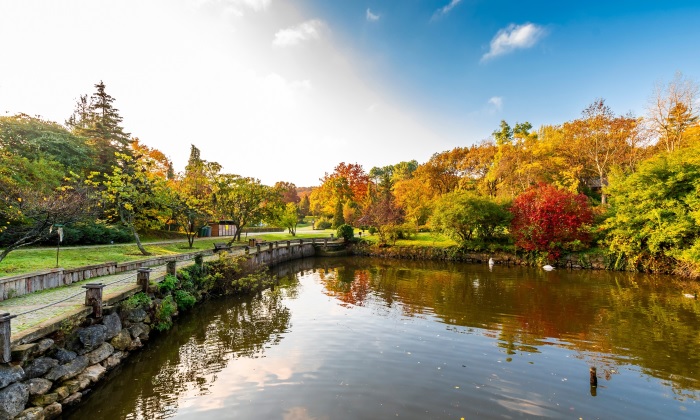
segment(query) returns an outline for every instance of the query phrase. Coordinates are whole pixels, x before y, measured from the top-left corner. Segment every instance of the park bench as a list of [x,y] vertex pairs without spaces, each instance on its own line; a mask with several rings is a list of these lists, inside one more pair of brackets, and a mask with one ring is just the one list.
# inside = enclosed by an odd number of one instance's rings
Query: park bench
[[226,243],[214,243],[214,251],[215,253],[221,251],[228,251],[232,248]]

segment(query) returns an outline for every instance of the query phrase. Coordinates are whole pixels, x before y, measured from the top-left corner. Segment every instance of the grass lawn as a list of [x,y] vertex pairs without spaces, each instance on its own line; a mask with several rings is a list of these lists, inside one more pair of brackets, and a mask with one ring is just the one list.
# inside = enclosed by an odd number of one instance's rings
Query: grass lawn
[[[433,233],[427,232],[419,232],[412,239],[406,240],[401,239],[396,241],[395,246],[433,247],[444,248],[459,245],[455,241],[447,237]],[[379,237],[377,234],[371,235],[366,231],[360,238],[376,244],[379,242]],[[355,238],[359,237],[357,232],[355,232]]]
[[[113,261],[122,262],[146,259],[157,256],[169,255],[213,249],[213,244],[227,241],[231,238],[196,238],[192,249],[188,248],[186,241],[164,244],[150,244],[144,241],[144,246],[151,256],[142,256],[135,244],[123,244],[71,247],[61,247],[59,255],[59,266],[67,269]],[[56,248],[23,248],[12,252],[0,263],[0,277],[45,270],[56,267]],[[318,237],[328,237],[334,230],[314,230],[309,229],[298,231],[296,238],[287,233],[273,233],[255,234],[255,238],[271,241]],[[240,245],[245,245],[247,242],[244,234],[241,239]]]

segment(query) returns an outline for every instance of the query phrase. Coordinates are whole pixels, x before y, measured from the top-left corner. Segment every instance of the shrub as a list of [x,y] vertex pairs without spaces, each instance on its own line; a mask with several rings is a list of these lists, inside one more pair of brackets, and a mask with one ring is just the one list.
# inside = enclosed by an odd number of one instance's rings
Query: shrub
[[157,305],[155,315],[155,319],[154,328],[159,331],[164,331],[170,329],[172,326],[172,316],[177,310],[177,306],[173,299],[172,295],[168,295]]
[[135,309],[139,307],[144,307],[150,305],[151,299],[143,292],[139,292],[126,300],[123,304],[123,308],[128,310]]
[[541,184],[527,190],[515,198],[511,210],[513,217],[511,225],[512,233],[517,246],[529,251],[545,252],[550,260],[556,259],[561,255],[562,250],[581,249],[590,243],[589,225],[593,222],[593,213],[585,196],[558,189],[551,185]]
[[196,303],[196,299],[193,295],[188,292],[184,290],[177,290],[174,294],[174,299],[176,303],[178,308],[184,310],[191,308]]
[[349,241],[350,240],[354,237],[354,228],[351,226],[347,224],[342,224],[337,228],[336,233],[338,238],[343,238],[345,242]]
[[317,221],[315,225],[315,229],[322,230],[331,228],[332,225],[330,221],[324,219],[320,219],[322,220]]
[[167,294],[175,290],[177,286],[178,281],[176,277],[168,273],[163,280],[158,284],[158,289],[161,294]]

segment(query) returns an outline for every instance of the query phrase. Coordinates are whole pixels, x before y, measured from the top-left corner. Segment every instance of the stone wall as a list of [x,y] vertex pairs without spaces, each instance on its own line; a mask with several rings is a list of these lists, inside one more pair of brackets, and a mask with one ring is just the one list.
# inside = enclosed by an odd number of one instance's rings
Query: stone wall
[[212,250],[195,252],[168,256],[164,256],[142,260],[119,263],[111,262],[72,269],[57,268],[43,271],[0,278],[0,301],[10,298],[34,292],[58,287],[91,278],[115,274],[144,267],[151,267],[165,264],[169,261],[184,261],[192,259],[199,254],[211,254]]
[[[143,346],[150,336],[155,324],[157,309],[161,301],[152,297],[149,301],[138,304],[128,300],[121,300],[103,308],[103,318],[96,319],[92,315],[79,319],[69,318],[54,320],[62,326],[46,336],[36,338],[32,343],[12,346],[12,363],[0,365],[0,419],[51,419],[60,415],[64,408],[79,403],[85,394],[111,369],[117,366],[132,352]],[[313,244],[309,242],[276,249],[273,244],[261,245],[259,251],[249,255],[248,262],[251,268],[263,265],[272,266],[285,261],[313,256],[315,252]]]

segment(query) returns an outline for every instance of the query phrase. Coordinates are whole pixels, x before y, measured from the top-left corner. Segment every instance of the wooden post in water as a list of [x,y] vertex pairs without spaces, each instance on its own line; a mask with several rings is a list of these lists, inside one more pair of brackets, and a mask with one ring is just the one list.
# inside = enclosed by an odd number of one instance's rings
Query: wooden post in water
[[597,371],[596,367],[591,367],[589,371],[590,379],[590,390],[591,396],[596,396],[597,394]]
[[2,313],[0,316],[0,362],[4,363],[8,363],[12,360],[11,353],[11,319],[16,317],[7,313]]
[[171,275],[176,276],[176,261],[175,260],[167,262],[166,269],[166,274],[170,274]]
[[85,306],[92,306],[95,318],[102,318],[102,290],[105,286],[100,283],[98,284],[87,284],[81,287],[86,289],[85,302]]
[[141,287],[144,293],[148,293],[151,269],[149,268],[139,268],[137,271],[137,285],[138,283]]

